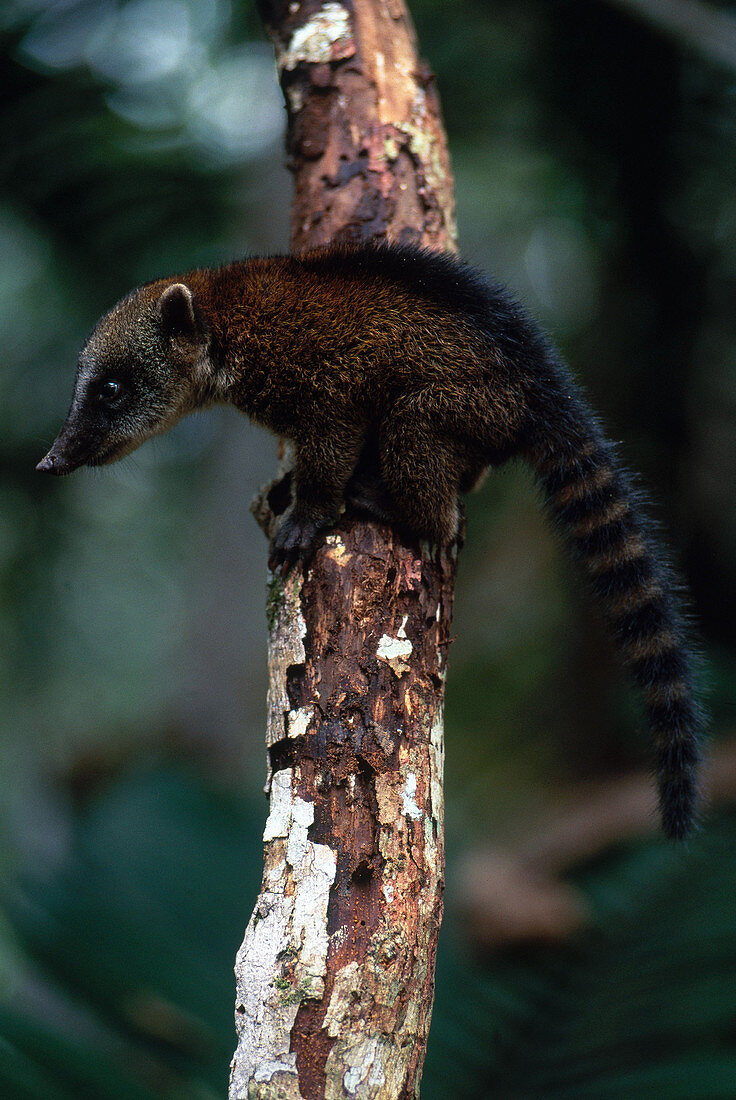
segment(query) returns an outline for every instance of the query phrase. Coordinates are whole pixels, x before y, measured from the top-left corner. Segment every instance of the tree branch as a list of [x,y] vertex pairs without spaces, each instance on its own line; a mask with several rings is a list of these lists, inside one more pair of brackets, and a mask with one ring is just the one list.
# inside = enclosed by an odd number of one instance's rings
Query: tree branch
[[[455,557],[402,543],[389,529],[346,514],[318,551],[309,569],[271,580],[268,722],[270,812],[264,836],[265,862],[262,889],[236,962],[238,1046],[232,1064],[230,1097],[370,1097],[392,1099],[417,1096],[430,1018],[444,874],[442,769],[444,676],[454,587]],[[410,18],[400,0],[355,0],[346,4],[263,0],[260,7],[273,41],[288,114],[288,148],[296,185],[292,216],[292,247],[296,250],[329,242],[340,236],[406,238],[439,248],[454,247],[452,182],[432,75],[417,61]],[[263,492],[255,511],[268,532],[288,501],[288,476]]]

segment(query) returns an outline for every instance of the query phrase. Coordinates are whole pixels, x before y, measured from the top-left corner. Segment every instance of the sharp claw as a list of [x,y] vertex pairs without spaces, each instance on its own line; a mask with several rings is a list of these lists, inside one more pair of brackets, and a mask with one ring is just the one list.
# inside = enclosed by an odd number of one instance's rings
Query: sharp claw
[[280,548],[275,553],[271,553],[268,559],[268,567],[271,572],[285,578],[288,573],[298,560],[298,556],[293,550]]
[[321,528],[312,522],[295,521],[287,516],[273,541],[269,561],[269,567],[274,572],[279,572],[284,578],[292,567],[300,561],[307,562],[312,555],[315,543],[315,538]]

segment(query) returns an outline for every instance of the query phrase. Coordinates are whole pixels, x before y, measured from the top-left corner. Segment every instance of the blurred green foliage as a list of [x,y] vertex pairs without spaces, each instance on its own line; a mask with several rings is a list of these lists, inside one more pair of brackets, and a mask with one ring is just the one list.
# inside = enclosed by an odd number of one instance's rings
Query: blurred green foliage
[[[44,1055],[40,1040],[54,1029],[39,1027],[30,1012],[8,1015],[0,1031],[13,1046],[28,1054],[58,1088],[57,1061],[69,1083],[59,1094],[77,1096],[87,1088],[95,1095],[117,1096],[119,1070],[127,1066],[133,1096],[215,1096],[221,1094],[232,1052],[232,965],[242,934],[244,897],[255,898],[260,879],[262,822],[256,806],[209,787],[184,770],[145,769],[136,771],[92,798],[74,815],[67,851],[57,863],[26,871],[8,896],[9,912],[22,942],[37,965],[15,998],[29,1005],[45,983],[55,988],[56,1030],[67,1046]],[[86,1067],[81,1055],[91,1041],[103,1064]],[[73,1040],[82,1035],[75,1052]]]
[[[6,898],[11,919],[32,964],[16,988],[13,1008],[0,1012],[0,1094],[7,1098],[158,1097],[197,1100],[222,1095],[232,1049],[232,962],[242,934],[244,903],[255,899],[261,872],[262,807],[222,793],[186,770],[155,766],[130,772],[85,801],[74,813],[68,847],[58,860],[26,869]],[[422,1093],[425,1100],[475,1100],[479,1097],[611,1097],[726,1098],[732,1096],[736,1062],[733,1027],[736,1016],[736,894],[723,875],[724,848],[732,847],[736,818],[723,817],[693,844],[686,860],[662,839],[629,847],[580,869],[575,879],[592,913],[589,927],[572,946],[539,948],[482,965],[468,954],[450,915],[438,967],[435,1009]],[[711,899],[704,924],[701,897]]]
[[[9,1096],[103,1096],[111,1078],[119,1095],[219,1096],[231,1048],[231,963],[259,871],[261,814],[221,788],[259,789],[263,762],[265,546],[246,505],[273,462],[262,436],[233,414],[193,418],[117,467],[50,483],[33,472],[67,409],[77,348],[100,313],[133,285],[159,274],[288,245],[289,180],[281,162],[282,106],[254,5],[223,0],[7,0],[0,11],[0,461],[0,728],[2,871],[8,918],[0,928],[0,969],[7,994],[0,1015],[0,1092]],[[462,252],[515,287],[555,336],[654,498],[691,589],[702,633],[715,737],[732,736],[736,703],[736,320],[736,85],[732,70],[645,25],[613,3],[412,0],[422,50],[436,71],[454,158]],[[482,971],[449,942],[444,956],[424,1096],[440,1096],[448,1062],[457,1074],[457,1095],[733,1096],[731,900],[733,822],[724,817],[682,858],[655,842],[621,851],[579,874],[597,915],[592,929],[569,950],[530,955]],[[512,816],[554,801],[561,785],[629,770],[649,759],[636,708],[581,585],[546,525],[528,473],[509,468],[468,501],[468,543],[462,559],[447,695],[449,838],[490,835]],[[150,755],[193,770],[129,771]]]

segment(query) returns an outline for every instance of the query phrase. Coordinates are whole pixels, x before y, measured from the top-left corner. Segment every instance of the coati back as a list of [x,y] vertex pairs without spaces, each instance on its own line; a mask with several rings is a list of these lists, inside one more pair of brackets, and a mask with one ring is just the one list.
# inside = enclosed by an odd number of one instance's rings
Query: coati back
[[534,323],[504,290],[451,256],[405,246],[369,244],[322,249],[295,256],[254,259],[149,283],[122,300],[98,323],[81,352],[71,409],[56,441],[38,468],[57,474],[117,459],[194,409],[225,401],[295,444],[294,501],[274,539],[270,559],[273,568],[306,559],[347,498],[412,534],[446,545],[457,536],[457,492],[470,490],[486,469],[518,456],[527,460],[539,476],[548,507],[588,577],[614,637],[644,697],[654,741],[663,826],[668,836],[683,838],[693,826],[701,719],[683,613],[675,585],[628,477],[561,360]]

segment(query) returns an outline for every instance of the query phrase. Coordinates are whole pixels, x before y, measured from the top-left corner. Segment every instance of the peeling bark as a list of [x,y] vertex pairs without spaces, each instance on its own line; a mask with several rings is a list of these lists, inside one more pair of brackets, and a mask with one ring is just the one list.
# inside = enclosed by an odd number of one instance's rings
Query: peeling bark
[[456,234],[451,174],[439,106],[431,70],[416,57],[414,30],[402,0],[349,0],[338,2],[260,0],[259,8],[273,42],[288,115],[287,147],[296,184],[292,213],[292,246],[295,251],[329,243],[339,236],[405,239],[444,249],[454,247]]
[[[230,1098],[396,1098],[417,1096],[431,1013],[444,874],[442,705],[455,573],[454,554],[404,544],[389,528],[346,514],[324,541],[305,575],[300,568],[270,581],[268,728],[270,812],[266,826],[263,885],[236,962],[238,1045],[232,1065]],[[274,43],[289,118],[288,145],[296,183],[291,240],[295,251],[344,236],[408,238],[432,247],[454,247],[451,175],[431,74],[416,60],[412,27],[400,0],[304,3],[263,0],[259,6]],[[267,532],[288,501],[288,477],[265,490],[253,510]]]
[[[443,860],[442,703],[454,576],[453,557],[426,558],[397,542],[390,532],[353,520],[328,537],[303,584],[299,574],[271,580],[274,612],[270,650],[270,696],[280,731],[268,747],[273,773],[270,814],[266,825],[264,885],[237,961],[240,1042],[233,1079],[233,1096],[270,1096],[268,1089],[254,1091],[254,1083],[285,1088],[284,1097],[414,1096],[408,1084],[420,1071],[431,1011],[435,952],[440,921]],[[412,647],[398,666],[386,651],[386,637]],[[295,734],[293,714],[302,716]]]

